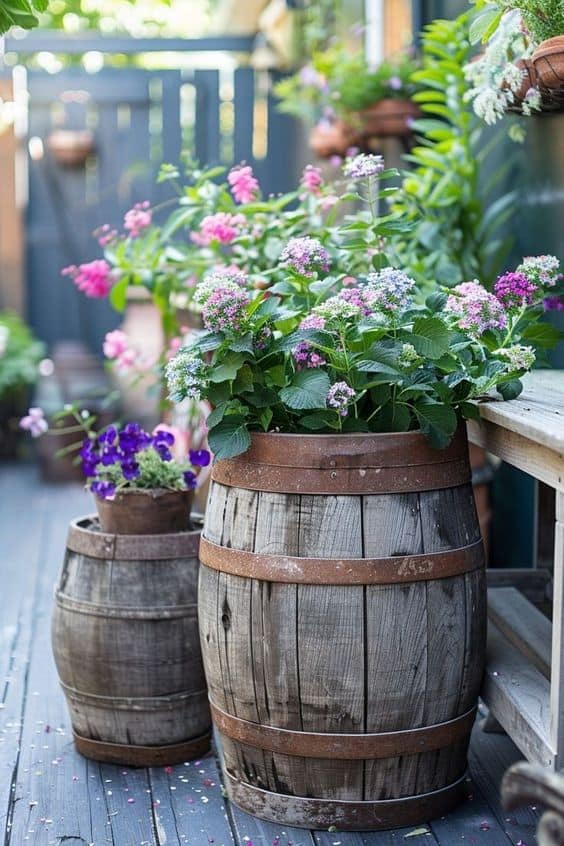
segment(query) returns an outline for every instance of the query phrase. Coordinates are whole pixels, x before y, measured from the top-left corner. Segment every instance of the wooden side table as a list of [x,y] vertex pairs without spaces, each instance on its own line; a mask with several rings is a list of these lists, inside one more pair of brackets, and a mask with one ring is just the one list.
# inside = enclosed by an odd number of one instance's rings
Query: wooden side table
[[491,713],[506,731],[528,760],[556,770],[564,768],[564,391],[564,371],[537,371],[524,378],[525,389],[518,399],[507,403],[492,401],[480,405],[481,421],[469,423],[469,439],[505,461],[554,488],[556,497],[556,515],[553,584],[553,624],[517,590],[527,577],[535,579],[535,571],[512,572],[490,571],[489,585],[496,584],[495,573],[503,574],[504,587],[490,587],[488,601],[489,630],[488,637],[488,661],[482,696]]

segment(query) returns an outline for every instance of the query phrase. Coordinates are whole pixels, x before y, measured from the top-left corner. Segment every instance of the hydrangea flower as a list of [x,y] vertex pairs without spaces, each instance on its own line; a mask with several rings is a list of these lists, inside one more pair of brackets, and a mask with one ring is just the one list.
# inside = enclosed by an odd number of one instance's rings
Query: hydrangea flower
[[82,264],[77,267],[72,265],[63,269],[62,274],[71,278],[78,289],[84,293],[87,297],[94,298],[103,298],[107,297],[112,287],[114,281],[111,268],[107,261],[103,259],[98,259],[90,262]]
[[564,298],[560,296],[552,296],[544,299],[543,304],[545,311],[564,311]]
[[227,287],[222,286],[214,290],[207,299],[202,309],[202,318],[204,325],[208,330],[215,331],[229,330],[233,332],[239,332],[246,321],[247,317],[246,308],[250,301],[247,292],[239,288]]
[[317,314],[311,314],[307,316],[300,322],[299,327],[301,329],[316,329],[321,330],[325,328],[326,323],[325,319],[321,316]]
[[402,271],[391,267],[386,267],[379,271],[368,274],[364,288],[368,295],[371,304],[387,312],[395,312],[406,309],[411,303],[411,294],[416,284],[414,280]]
[[366,154],[362,153],[351,158],[347,159],[343,167],[343,172],[346,177],[353,180],[360,180],[380,175],[385,169],[384,159],[382,155]]
[[304,168],[301,179],[301,186],[306,192],[315,196],[319,196],[321,192],[320,190],[324,183],[323,177],[320,169],[310,164]]
[[117,230],[111,228],[110,224],[103,224],[94,231],[94,236],[98,241],[99,245],[104,248],[114,243],[118,240],[118,234]]
[[252,202],[256,197],[259,191],[259,185],[258,181],[254,175],[251,167],[247,165],[241,165],[232,168],[227,177],[234,199],[239,203],[243,204]]
[[373,309],[371,304],[373,299],[370,292],[364,289],[357,287],[350,287],[340,291],[338,295],[339,299],[343,300],[357,307],[362,315],[366,317],[373,313]]
[[530,370],[535,362],[536,358],[534,350],[531,346],[521,345],[514,345],[507,348],[503,348],[496,351],[499,356],[507,359],[507,368],[508,372],[525,370],[526,371]]
[[114,330],[106,334],[103,345],[103,350],[105,357],[111,360],[119,358],[125,351],[129,349],[129,339],[126,333],[120,330]]
[[523,274],[534,284],[541,287],[554,287],[560,276],[560,263],[559,259],[552,255],[542,255],[538,256],[525,257],[522,263],[517,267],[517,272]]
[[317,368],[327,364],[326,359],[319,353],[318,353],[310,343],[306,341],[300,341],[292,350],[292,355],[298,371],[307,368]]
[[207,275],[197,286],[193,295],[193,302],[200,307],[204,306],[212,294],[219,288],[236,292],[246,287],[247,279],[242,273],[229,271],[225,272],[216,271]]
[[307,277],[313,276],[316,271],[327,271],[329,268],[329,255],[319,240],[311,237],[303,236],[290,239],[283,250],[280,257],[280,262],[302,276]]
[[21,419],[19,425],[24,431],[29,431],[32,437],[35,438],[39,437],[49,430],[48,421],[45,418],[43,409],[36,407],[30,407],[27,414]]
[[346,417],[348,414],[348,407],[356,396],[356,392],[345,381],[340,381],[333,384],[327,393],[326,402],[328,408],[337,410],[341,417]]
[[146,201],[135,204],[131,209],[126,212],[124,219],[124,228],[128,231],[131,238],[136,238],[140,236],[144,230],[150,226],[152,222],[152,213],[149,201]]
[[334,322],[345,321],[354,318],[360,317],[362,313],[360,306],[353,302],[348,301],[342,297],[340,294],[331,297],[313,309],[313,314],[327,321]]
[[491,329],[504,329],[507,325],[507,315],[502,305],[495,295],[489,293],[478,281],[473,281],[460,284],[454,288],[445,305],[445,311],[458,317],[457,323],[460,329],[469,331],[472,335],[479,336]]
[[170,399],[174,402],[180,402],[186,398],[190,398],[198,400],[201,398],[201,392],[208,383],[208,368],[199,354],[186,347],[180,349],[176,356],[167,363],[165,373]]
[[397,360],[400,367],[404,369],[410,369],[424,361],[415,348],[411,343],[403,343]]
[[199,232],[195,232],[191,233],[191,238],[193,242],[200,246],[207,246],[215,242],[222,244],[229,244],[233,242],[240,233],[241,228],[245,223],[245,217],[240,214],[233,214],[225,212],[219,212],[205,217],[204,217],[200,225]]
[[498,299],[506,309],[517,309],[521,308],[525,305],[532,305],[535,301],[538,288],[525,274],[518,272],[508,272],[499,277],[494,286],[494,293]]

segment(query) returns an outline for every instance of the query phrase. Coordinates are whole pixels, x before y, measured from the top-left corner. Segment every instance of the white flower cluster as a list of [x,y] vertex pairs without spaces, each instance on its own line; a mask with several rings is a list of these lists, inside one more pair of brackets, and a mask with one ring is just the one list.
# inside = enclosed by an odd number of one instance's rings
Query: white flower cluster
[[215,272],[207,275],[197,286],[193,295],[193,301],[195,305],[203,307],[211,295],[219,288],[234,291],[239,291],[246,285],[246,277],[242,274],[234,272]]
[[517,59],[526,60],[532,55],[533,47],[527,42],[521,26],[521,17],[519,11],[510,11],[504,15],[498,28],[488,43],[482,55],[465,65],[465,77],[472,86],[465,97],[473,102],[474,113],[489,125],[493,125],[501,119],[510,107],[520,104],[524,114],[529,115],[540,108],[541,100],[539,90],[533,87],[526,91],[523,96],[521,92],[527,71],[515,63]]
[[531,369],[536,359],[535,352],[531,346],[519,345],[514,345],[507,348],[503,348],[496,351],[499,356],[507,359],[507,368],[508,372],[519,371],[523,370],[527,371]]

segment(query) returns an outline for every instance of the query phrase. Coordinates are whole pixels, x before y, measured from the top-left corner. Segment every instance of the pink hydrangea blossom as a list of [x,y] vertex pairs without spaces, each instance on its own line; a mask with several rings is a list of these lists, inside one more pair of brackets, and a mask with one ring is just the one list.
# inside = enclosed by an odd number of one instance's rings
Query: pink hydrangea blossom
[[238,235],[245,222],[244,216],[239,214],[234,215],[230,213],[220,212],[204,217],[200,225],[200,231],[191,234],[191,238],[193,242],[201,246],[207,246],[215,241],[221,244],[229,244],[233,242]]
[[129,339],[126,333],[120,330],[114,330],[106,334],[103,345],[103,350],[105,357],[111,360],[118,358],[129,348]]
[[104,248],[117,241],[118,239],[118,234],[117,230],[111,228],[109,224],[104,224],[94,231],[94,235],[97,239],[100,246]]
[[310,343],[306,341],[300,341],[292,350],[292,355],[296,365],[296,369],[301,370],[305,368],[317,368],[327,364],[326,359],[314,349]]
[[291,238],[286,245],[280,257],[280,262],[302,276],[307,277],[313,276],[315,271],[327,271],[329,268],[329,254],[325,248],[318,239],[306,236]]
[[241,165],[231,169],[227,177],[234,199],[239,203],[243,204],[252,202],[256,197],[259,191],[259,185],[258,181],[254,175],[252,169],[249,165]]
[[248,294],[242,289],[227,288],[217,287],[207,299],[202,309],[202,317],[205,328],[214,331],[230,330],[234,332],[239,332],[246,318],[246,307],[249,302]]
[[309,193],[315,196],[319,196],[321,192],[320,190],[324,183],[323,177],[320,169],[310,164],[305,167],[305,168],[302,174],[301,181],[301,186]]
[[353,388],[343,381],[339,381],[332,385],[327,394],[326,402],[328,407],[336,410],[342,418],[348,416],[348,406],[356,398],[356,393]]
[[96,298],[103,298],[107,297],[112,287],[114,281],[111,268],[107,261],[103,259],[99,259],[79,265],[78,267],[72,265],[62,270],[62,274],[71,277],[78,289],[84,293],[87,297]]
[[123,351],[115,360],[117,368],[122,371],[125,372],[133,369],[138,362],[138,357],[137,352],[132,348],[130,347]]
[[124,219],[124,227],[129,233],[130,237],[135,238],[139,237],[143,231],[151,225],[152,221],[152,213],[149,201],[144,201],[134,205],[133,208],[126,212]]
[[507,324],[507,314],[497,297],[487,291],[477,280],[460,284],[454,288],[445,305],[445,311],[449,312],[458,317],[458,327],[465,330],[477,336],[481,335],[488,330],[505,328]]
[[526,305],[532,305],[535,301],[538,288],[536,284],[527,278],[523,273],[517,272],[509,272],[497,278],[494,288],[494,293],[503,306],[508,309],[515,308],[520,308]]
[[322,317],[315,314],[311,314],[307,316],[300,322],[299,327],[301,329],[324,329],[326,324],[326,320]]
[[43,411],[40,407],[32,407],[28,409],[28,414],[21,419],[19,424],[22,429],[29,432],[35,438],[39,437],[47,431],[49,427]]

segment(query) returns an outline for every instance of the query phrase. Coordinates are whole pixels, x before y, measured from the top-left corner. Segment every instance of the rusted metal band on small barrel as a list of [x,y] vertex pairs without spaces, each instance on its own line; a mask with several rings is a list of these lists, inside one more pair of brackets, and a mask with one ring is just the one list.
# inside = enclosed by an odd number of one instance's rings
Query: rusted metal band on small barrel
[[199,555],[201,563],[213,569],[232,575],[279,583],[326,585],[360,585],[406,583],[452,577],[476,570],[483,566],[483,544],[481,539],[470,545],[443,552],[382,558],[339,559],[298,557],[248,552],[215,544],[202,536]]
[[74,739],[77,750],[86,757],[93,760],[136,767],[152,767],[179,764],[205,755],[211,747],[211,732],[181,743],[162,746],[143,746],[111,743],[89,739],[73,732]]
[[255,723],[230,715],[218,707],[210,700],[210,707],[214,723],[221,734],[235,741],[270,752],[304,758],[355,760],[383,759],[432,751],[451,746],[470,735],[477,711],[475,707],[461,716],[446,722],[407,730],[381,733],[339,734],[296,731]]
[[167,560],[177,558],[197,558],[201,530],[155,535],[118,535],[105,533],[96,528],[97,524],[96,515],[90,515],[73,520],[69,527],[67,542],[68,550],[93,558],[140,562],[138,561]]
[[432,449],[421,433],[406,433],[385,435],[265,435],[253,432],[251,448],[241,456],[217,462],[212,471],[213,480],[223,485],[261,491],[294,494],[330,494],[351,495],[412,492],[450,488],[469,483],[471,478],[465,430],[461,426],[449,447],[443,450]]
[[382,830],[424,823],[449,813],[464,799],[466,774],[453,783],[437,791],[402,798],[376,801],[349,801],[298,797],[266,791],[237,780],[228,772],[224,772],[228,796],[239,808],[260,818],[283,825],[290,820],[294,826],[312,829],[326,829],[331,826],[343,831]]

